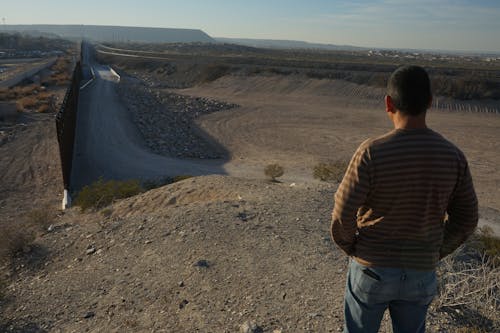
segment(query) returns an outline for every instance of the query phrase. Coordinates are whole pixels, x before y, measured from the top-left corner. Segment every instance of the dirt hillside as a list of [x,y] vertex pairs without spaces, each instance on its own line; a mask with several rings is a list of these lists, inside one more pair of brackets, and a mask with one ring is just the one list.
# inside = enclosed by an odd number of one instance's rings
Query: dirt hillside
[[[10,266],[3,269],[11,276],[0,306],[0,332],[237,332],[246,321],[255,321],[261,332],[339,332],[342,326],[342,307],[347,259],[331,242],[328,231],[336,183],[322,183],[312,179],[312,166],[319,161],[348,159],[358,144],[366,137],[381,134],[390,127],[382,111],[356,99],[316,93],[323,82],[307,81],[300,84],[294,79],[225,77],[213,83],[176,93],[213,97],[241,107],[199,117],[198,124],[230,152],[231,159],[225,167],[230,176],[203,176],[168,185],[116,203],[99,211],[81,213],[77,207],[60,213],[29,249],[17,255]],[[48,204],[52,208],[59,208],[61,188],[53,120],[49,117],[36,120],[11,141],[0,147],[1,197],[2,220],[14,223],[27,211]],[[499,118],[491,115],[437,112],[430,114],[430,125],[461,146],[468,156],[481,203],[491,216],[497,216],[499,207]],[[428,332],[456,332],[469,319],[479,320],[482,326],[493,330],[495,311],[489,314],[491,318],[457,309],[438,311],[433,305],[428,316]],[[280,184],[266,181],[262,172],[250,174],[246,170],[260,170],[271,161],[285,165],[285,175]],[[388,331],[389,324],[385,319],[381,332]]]
[[[254,320],[264,332],[338,332],[342,326],[342,302],[347,260],[330,241],[328,230],[334,185],[309,187],[303,184],[273,183],[220,176],[209,176],[185,180],[117,203],[104,211],[82,215],[73,208],[57,221],[51,232],[40,238],[33,253],[17,261],[17,274],[9,289],[9,297],[2,314],[12,322],[3,329],[18,332],[236,332],[245,321]],[[455,325],[444,314],[430,314],[430,332]]]

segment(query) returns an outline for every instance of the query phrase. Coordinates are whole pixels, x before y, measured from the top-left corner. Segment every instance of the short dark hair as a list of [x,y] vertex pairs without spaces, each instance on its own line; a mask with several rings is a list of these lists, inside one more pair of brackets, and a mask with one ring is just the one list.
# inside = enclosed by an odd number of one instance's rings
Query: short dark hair
[[389,78],[387,89],[387,93],[391,98],[396,108],[403,113],[415,116],[425,112],[429,106],[429,103],[432,97],[431,86],[429,77],[425,69],[419,66],[403,66],[395,70]]

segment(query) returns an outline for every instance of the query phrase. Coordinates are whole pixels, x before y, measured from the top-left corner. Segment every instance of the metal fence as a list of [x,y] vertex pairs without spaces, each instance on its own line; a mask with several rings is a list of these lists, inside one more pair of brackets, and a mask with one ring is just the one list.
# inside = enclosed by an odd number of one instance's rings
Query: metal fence
[[74,146],[76,127],[77,113],[80,84],[82,77],[81,62],[77,62],[74,69],[71,84],[66,93],[62,106],[56,116],[56,125],[62,169],[64,187],[65,191],[70,189],[70,184]]

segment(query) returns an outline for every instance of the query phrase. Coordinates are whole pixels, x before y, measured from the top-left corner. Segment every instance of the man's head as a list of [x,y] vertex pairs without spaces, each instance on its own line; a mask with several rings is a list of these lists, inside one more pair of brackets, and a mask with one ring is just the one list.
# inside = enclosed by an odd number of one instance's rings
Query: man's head
[[389,111],[390,108],[395,109],[390,112],[399,111],[405,115],[410,116],[418,116],[426,112],[426,111],[430,106],[432,100],[432,96],[429,76],[423,67],[416,66],[403,66],[394,71],[390,77],[388,82],[387,89],[386,105]]

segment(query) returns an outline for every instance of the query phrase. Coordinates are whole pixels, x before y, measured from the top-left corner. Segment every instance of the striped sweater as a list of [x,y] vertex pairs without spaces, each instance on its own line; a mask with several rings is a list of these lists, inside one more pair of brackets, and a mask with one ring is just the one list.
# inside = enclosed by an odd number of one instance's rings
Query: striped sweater
[[396,129],[380,137],[363,142],[354,154],[343,179],[335,195],[335,203],[332,215],[331,234],[334,241],[341,249],[361,263],[370,266],[406,268],[425,270],[433,270],[440,259],[454,251],[476,229],[478,218],[478,204],[466,158],[458,148],[437,133],[427,128],[421,129]]

